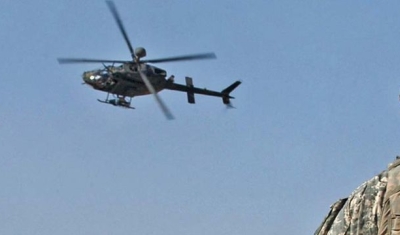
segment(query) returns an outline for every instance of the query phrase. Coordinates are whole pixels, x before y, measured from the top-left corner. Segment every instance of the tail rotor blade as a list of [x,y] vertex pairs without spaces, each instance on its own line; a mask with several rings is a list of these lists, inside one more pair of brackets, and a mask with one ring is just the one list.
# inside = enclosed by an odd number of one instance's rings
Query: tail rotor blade
[[152,85],[145,74],[142,72],[139,64],[139,68],[138,70],[142,79],[145,84],[147,88],[154,96],[156,100],[162,111],[168,120],[173,120],[174,118],[174,117],[168,108],[164,103],[161,98],[160,98]]

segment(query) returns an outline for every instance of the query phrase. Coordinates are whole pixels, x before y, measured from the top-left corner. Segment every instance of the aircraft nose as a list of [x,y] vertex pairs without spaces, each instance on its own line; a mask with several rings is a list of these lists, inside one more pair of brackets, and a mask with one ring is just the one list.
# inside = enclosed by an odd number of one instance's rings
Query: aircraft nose
[[91,76],[94,76],[89,72],[85,72],[82,74],[82,78],[85,83],[90,83],[91,81]]

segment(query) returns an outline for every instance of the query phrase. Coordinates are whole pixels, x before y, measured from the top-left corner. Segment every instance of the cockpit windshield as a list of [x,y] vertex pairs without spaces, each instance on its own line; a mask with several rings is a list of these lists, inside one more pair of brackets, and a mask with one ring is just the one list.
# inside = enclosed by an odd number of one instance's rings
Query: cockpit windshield
[[85,82],[86,83],[98,88],[109,87],[107,86],[111,86],[116,83],[115,82],[111,77],[108,70],[106,69],[97,69],[99,70],[88,71],[90,72],[85,72],[83,75],[83,79]]
[[108,75],[108,71],[104,69],[99,69],[101,70],[94,71],[90,77],[91,80],[105,80],[111,76]]
[[90,74],[89,79],[93,81],[104,81],[104,82],[109,79],[110,76],[109,75],[108,71],[105,69],[101,69],[93,71]]

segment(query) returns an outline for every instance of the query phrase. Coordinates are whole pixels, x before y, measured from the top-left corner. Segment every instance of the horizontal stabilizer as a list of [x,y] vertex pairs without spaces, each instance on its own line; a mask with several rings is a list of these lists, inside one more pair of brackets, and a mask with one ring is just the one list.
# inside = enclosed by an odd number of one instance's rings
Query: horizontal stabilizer
[[195,99],[194,95],[193,88],[194,87],[192,78],[188,77],[184,78],[186,79],[186,84],[189,89],[188,89],[187,93],[188,103],[194,104],[195,103]]

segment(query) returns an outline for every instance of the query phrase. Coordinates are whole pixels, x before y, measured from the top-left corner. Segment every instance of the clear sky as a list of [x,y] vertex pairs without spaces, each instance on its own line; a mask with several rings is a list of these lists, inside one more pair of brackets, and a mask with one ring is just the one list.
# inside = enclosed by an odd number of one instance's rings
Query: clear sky
[[60,57],[84,57],[104,59],[131,59],[127,47],[104,1],[54,0],[21,1],[1,0],[0,5],[0,77],[1,81],[0,130],[0,234],[61,235],[103,235],[107,234],[180,235],[313,234],[335,201],[350,194],[358,185],[385,169],[400,151],[400,105],[398,100],[400,80],[400,1],[293,1],[258,1],[114,0],[117,6],[134,47],[142,46],[147,49],[147,59],[211,51],[217,54],[218,60],[157,64],[182,84],[185,76],[193,77],[195,86],[221,90],[237,79],[244,83],[233,92],[235,109],[227,110],[219,98],[196,96],[196,105],[188,104],[184,93],[163,90],[160,95],[176,117],[175,121],[167,121],[151,96],[133,98],[134,110],[126,110],[98,103],[106,94],[81,85],[82,72],[102,67],[94,64],[59,65],[56,59]]

